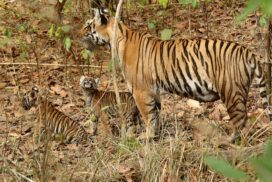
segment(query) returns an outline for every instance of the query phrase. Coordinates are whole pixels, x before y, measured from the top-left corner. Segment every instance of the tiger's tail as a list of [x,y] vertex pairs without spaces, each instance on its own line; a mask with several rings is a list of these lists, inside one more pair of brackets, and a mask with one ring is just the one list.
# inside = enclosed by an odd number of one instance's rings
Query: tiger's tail
[[272,112],[270,110],[269,105],[268,98],[266,90],[266,81],[264,72],[262,68],[261,69],[261,64],[255,60],[255,56],[254,59],[253,57],[254,61],[255,67],[254,65],[255,71],[255,75],[258,85],[259,83],[260,94],[262,101],[263,107],[267,112],[269,116],[270,122],[272,122]]

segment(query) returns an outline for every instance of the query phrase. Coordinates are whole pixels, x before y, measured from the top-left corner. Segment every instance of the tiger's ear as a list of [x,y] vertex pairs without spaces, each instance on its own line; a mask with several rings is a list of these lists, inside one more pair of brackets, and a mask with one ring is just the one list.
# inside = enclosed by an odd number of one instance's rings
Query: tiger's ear
[[93,8],[94,13],[95,17],[94,16],[95,22],[99,25],[101,25],[101,17],[99,11],[99,9],[97,8]]
[[85,76],[81,76],[80,79],[80,84],[83,83],[83,82],[85,78]]
[[99,80],[100,82],[99,78],[97,78],[96,77],[95,82],[98,86]]
[[104,8],[100,9],[96,8],[93,8],[95,16],[94,18],[96,23],[99,25],[106,25],[108,22],[108,16],[109,18],[108,10]]

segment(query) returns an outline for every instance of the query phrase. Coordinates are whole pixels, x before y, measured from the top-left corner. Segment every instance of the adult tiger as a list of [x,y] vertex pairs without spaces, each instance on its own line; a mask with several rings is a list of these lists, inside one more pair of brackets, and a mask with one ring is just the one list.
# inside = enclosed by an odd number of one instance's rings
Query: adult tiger
[[[233,132],[230,138],[232,142],[238,137],[238,132],[245,124],[247,119],[246,104],[248,96],[249,87],[255,75],[260,86],[260,93],[265,110],[268,106],[264,74],[260,64],[255,58],[254,54],[248,49],[236,43],[220,40],[195,39],[189,40],[178,39],[165,41],[160,40],[147,33],[139,32],[130,30],[127,26],[118,21],[117,26],[116,47],[120,62],[121,68],[123,72],[128,86],[134,98],[146,125],[146,137],[156,137],[159,132],[158,110],[157,109],[160,102],[160,93],[165,92],[172,93],[193,98],[197,100],[207,102],[221,99],[225,105],[233,125]],[[95,9],[95,17],[87,22],[84,28],[84,39],[98,45],[108,43],[113,44],[113,38],[114,18],[110,17],[105,9]],[[271,121],[272,115],[269,114]]]
[[39,90],[37,87],[33,87],[32,89],[24,94],[22,101],[22,107],[26,110],[28,110],[33,107],[37,107],[37,118],[41,120],[41,122],[43,125],[42,129],[43,133],[46,131],[46,127],[48,127],[48,131],[49,131],[53,134],[59,134],[59,133],[63,134],[65,138],[65,142],[68,143],[91,142],[92,140],[93,135],[87,132],[78,122],[67,116],[62,112],[58,110],[54,107],[52,103],[45,98],[41,97],[38,100],[39,94]]

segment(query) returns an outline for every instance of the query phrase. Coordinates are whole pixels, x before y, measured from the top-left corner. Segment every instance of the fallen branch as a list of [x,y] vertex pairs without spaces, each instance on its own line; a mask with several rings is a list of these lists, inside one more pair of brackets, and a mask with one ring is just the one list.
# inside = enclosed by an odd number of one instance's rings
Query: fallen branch
[[[9,63],[0,63],[0,66],[11,65],[24,65],[33,66],[37,66],[37,63],[21,63],[17,62],[13,63],[11,62]],[[69,67],[84,67],[99,68],[107,68],[107,66],[100,66],[84,65],[67,65],[68,68]],[[53,66],[65,67],[66,65],[64,64],[48,64],[50,63],[46,64],[48,63],[41,64],[40,62],[39,66],[47,67],[48,65],[48,67]]]

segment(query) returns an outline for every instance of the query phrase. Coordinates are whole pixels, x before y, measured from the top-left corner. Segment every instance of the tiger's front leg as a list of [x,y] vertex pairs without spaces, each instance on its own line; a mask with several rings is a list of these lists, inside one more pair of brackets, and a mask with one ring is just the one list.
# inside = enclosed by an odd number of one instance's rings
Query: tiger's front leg
[[156,94],[151,94],[145,91],[139,90],[135,91],[134,89],[133,94],[133,96],[135,100],[137,106],[143,118],[145,124],[145,128],[147,130],[139,136],[139,139],[147,139],[145,140],[154,139],[158,137],[159,137],[160,131],[159,113],[160,109],[160,103],[159,96],[155,95]]

